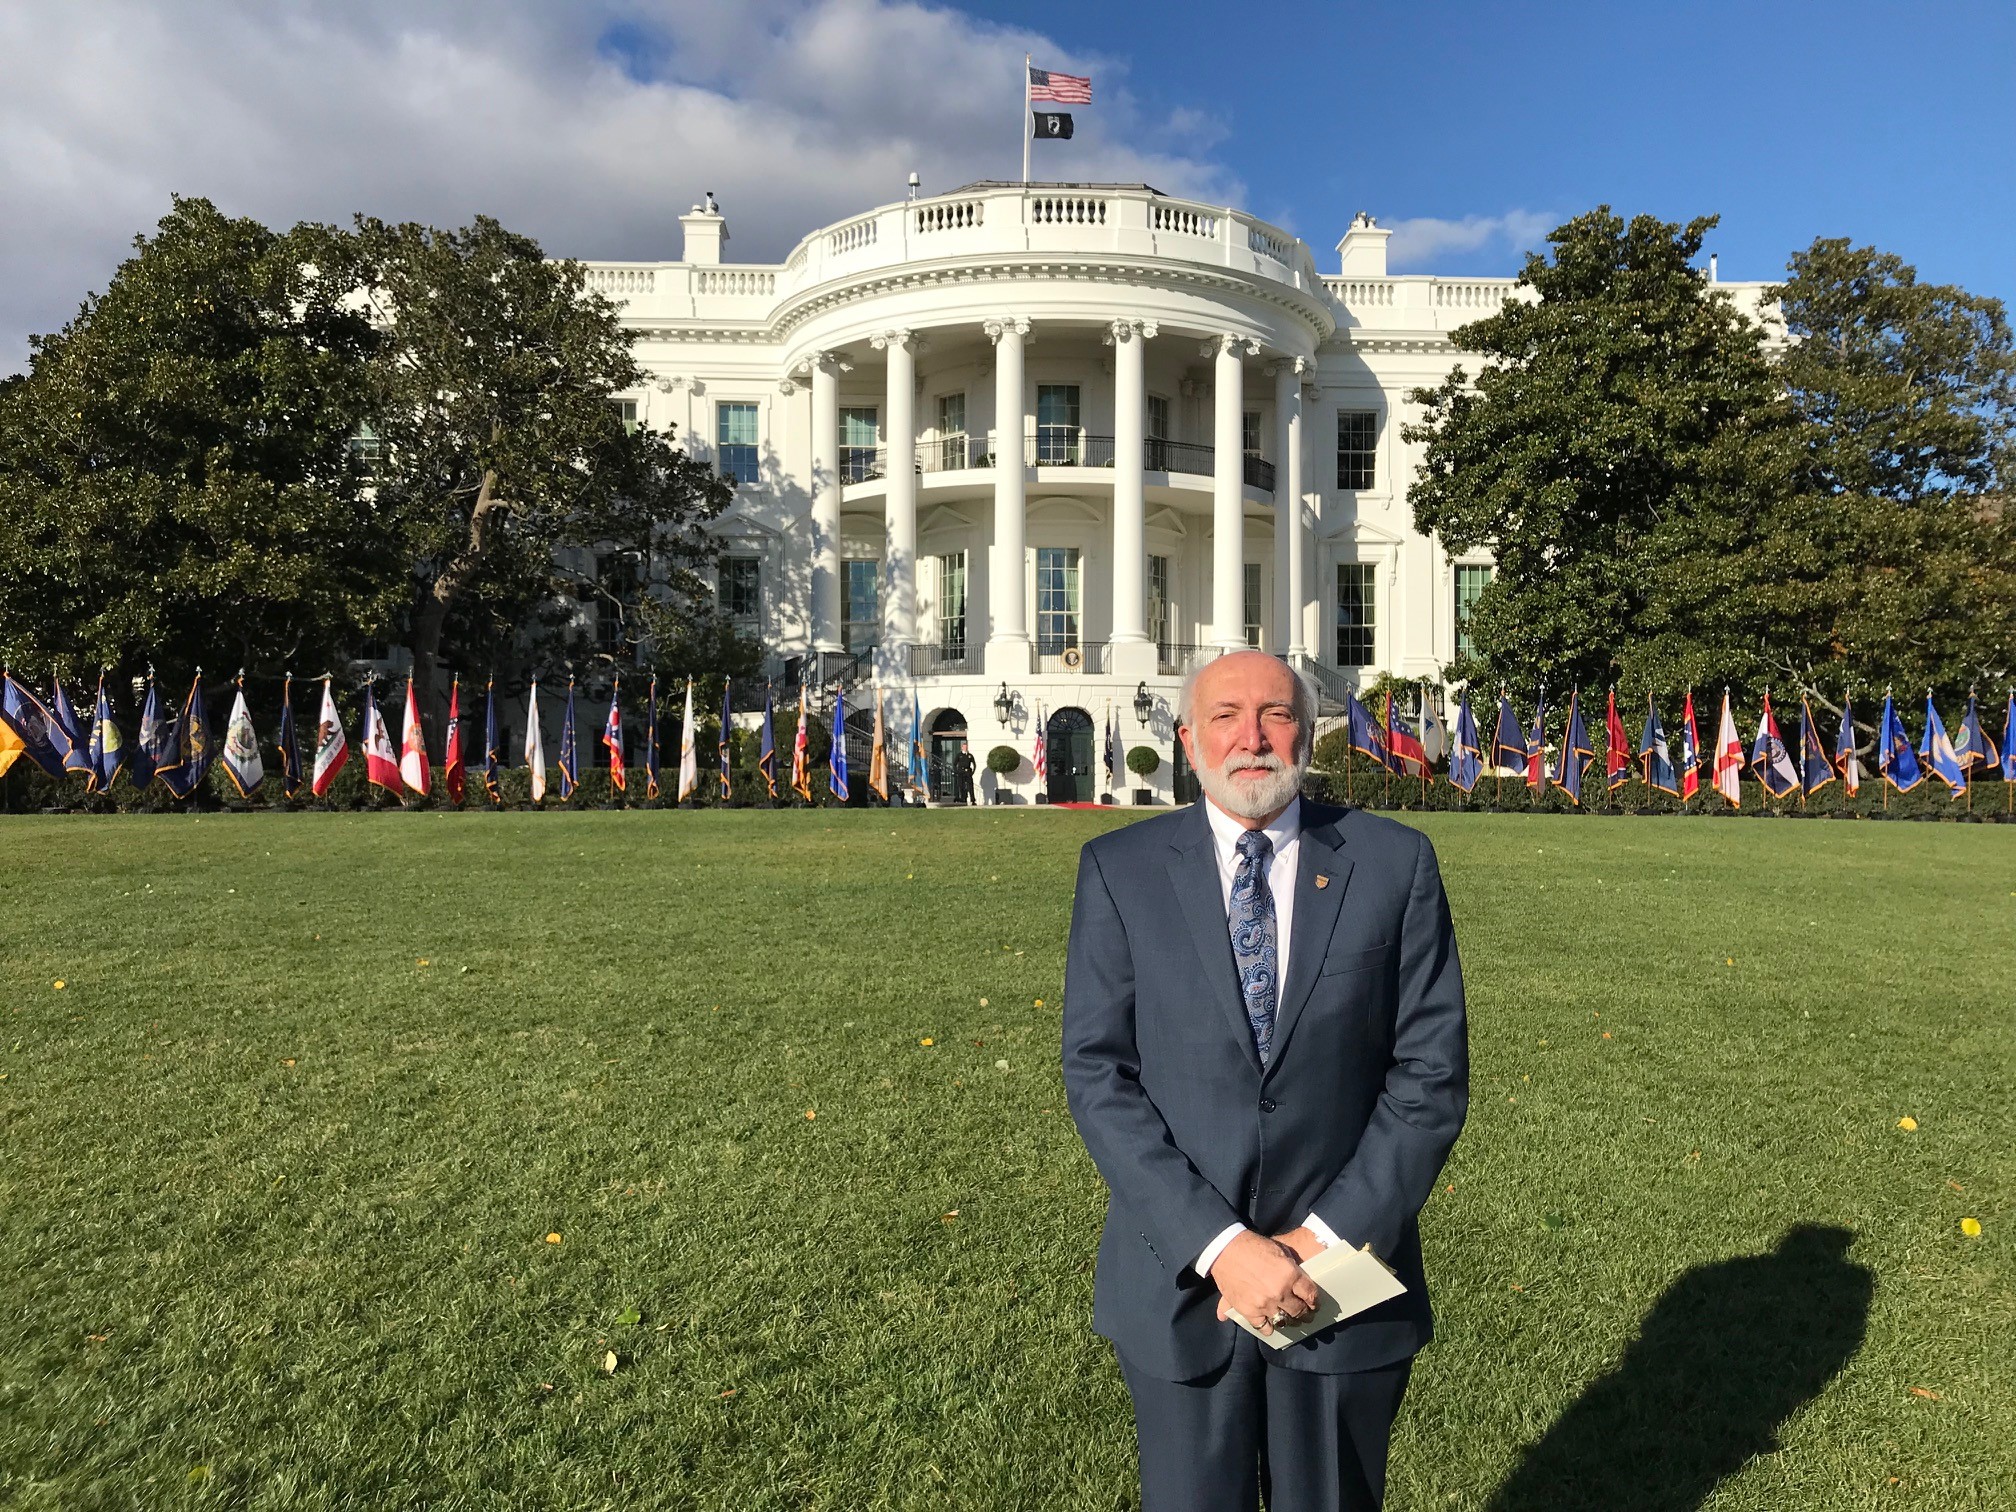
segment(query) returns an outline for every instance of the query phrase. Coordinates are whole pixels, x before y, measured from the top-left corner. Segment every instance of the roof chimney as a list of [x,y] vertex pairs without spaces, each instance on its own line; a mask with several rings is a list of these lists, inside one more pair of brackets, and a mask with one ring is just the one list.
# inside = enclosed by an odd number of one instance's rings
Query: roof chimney
[[1718,254],[1711,253],[1709,258],[1708,281],[1711,285],[1718,282]]
[[1361,210],[1354,217],[1347,232],[1337,245],[1340,256],[1340,272],[1347,277],[1384,278],[1387,274],[1387,242],[1392,230],[1378,227],[1374,218]]
[[691,212],[679,218],[683,233],[683,261],[689,264],[719,264],[729,235],[725,220],[711,191],[707,191],[703,203],[694,206]]

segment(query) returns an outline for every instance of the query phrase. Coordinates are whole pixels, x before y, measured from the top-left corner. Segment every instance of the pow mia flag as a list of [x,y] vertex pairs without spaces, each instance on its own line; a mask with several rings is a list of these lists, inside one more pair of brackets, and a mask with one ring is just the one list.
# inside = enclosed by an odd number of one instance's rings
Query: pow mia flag
[[1037,139],[1071,139],[1074,133],[1073,116],[1067,112],[1032,111],[1033,127],[1032,136]]

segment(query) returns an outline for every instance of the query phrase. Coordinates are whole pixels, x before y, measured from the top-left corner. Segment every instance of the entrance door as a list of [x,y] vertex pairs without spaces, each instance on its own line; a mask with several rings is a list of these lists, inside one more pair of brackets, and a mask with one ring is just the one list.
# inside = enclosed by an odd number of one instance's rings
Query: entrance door
[[1090,802],[1096,799],[1094,771],[1094,731],[1090,715],[1074,706],[1058,709],[1050,719],[1046,733],[1046,758],[1049,800],[1053,803]]
[[932,721],[929,740],[927,773],[930,795],[938,803],[956,802],[956,773],[954,764],[962,746],[969,738],[964,715],[955,709],[945,709],[936,714]]
[[1198,800],[1201,789],[1194,770],[1189,761],[1181,739],[1174,740],[1174,762],[1172,774],[1172,802],[1179,805],[1194,803]]

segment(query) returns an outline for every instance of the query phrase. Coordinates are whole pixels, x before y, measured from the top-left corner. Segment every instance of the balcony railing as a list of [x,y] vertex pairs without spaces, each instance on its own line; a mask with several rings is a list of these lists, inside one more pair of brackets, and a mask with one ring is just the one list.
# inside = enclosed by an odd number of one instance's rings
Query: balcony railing
[[1109,642],[1047,642],[1039,637],[1034,646],[1034,671],[1038,673],[1099,674],[1108,671]]
[[[1023,465],[1033,467],[1061,466],[1109,469],[1115,465],[1115,438],[1070,427],[1040,427],[1023,438]],[[916,471],[921,474],[970,469],[986,469],[994,466],[994,434],[983,436],[958,435],[920,440],[916,446]],[[1216,463],[1213,446],[1150,438],[1143,443],[1144,471],[1212,477]],[[855,484],[887,477],[888,447],[842,447],[839,471],[843,484]],[[1272,493],[1276,487],[1276,464],[1250,452],[1241,458],[1244,485]]]
[[955,674],[977,670],[979,660],[975,648],[970,645],[947,646],[941,645],[912,645],[909,649],[910,675],[914,677]]

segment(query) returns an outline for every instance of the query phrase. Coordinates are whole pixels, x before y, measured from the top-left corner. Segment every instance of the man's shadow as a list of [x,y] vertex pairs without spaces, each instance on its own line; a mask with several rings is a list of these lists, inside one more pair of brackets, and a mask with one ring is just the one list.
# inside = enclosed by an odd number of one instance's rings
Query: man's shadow
[[1655,1304],[1619,1365],[1592,1384],[1525,1455],[1488,1504],[1492,1512],[1691,1512],[1753,1456],[1776,1450],[1778,1426],[1823,1390],[1862,1346],[1874,1284],[1873,1272],[1846,1257],[1854,1236],[1842,1228],[1801,1225],[1789,1231],[1773,1252],[1705,1265],[1681,1276]]

